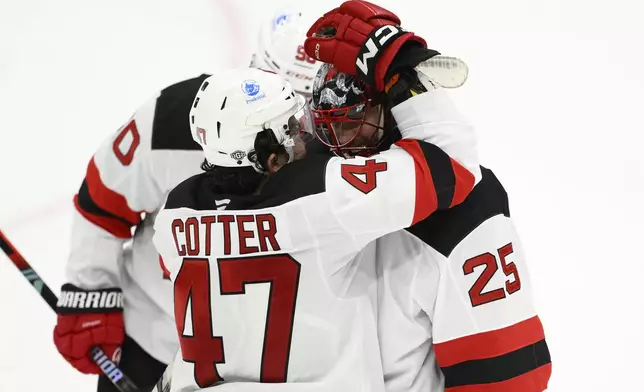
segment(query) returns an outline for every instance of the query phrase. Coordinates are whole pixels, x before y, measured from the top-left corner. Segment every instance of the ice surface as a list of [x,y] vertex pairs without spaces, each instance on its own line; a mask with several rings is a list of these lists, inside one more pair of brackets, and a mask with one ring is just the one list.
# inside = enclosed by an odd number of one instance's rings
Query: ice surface
[[[470,79],[462,89],[452,92],[456,101],[478,130],[482,163],[496,172],[510,193],[511,210],[528,254],[537,303],[544,324],[554,364],[550,391],[638,390],[644,359],[644,301],[642,297],[644,217],[644,169],[642,108],[644,85],[643,25],[637,19],[637,3],[620,0],[609,2],[566,0],[528,1],[504,0],[458,0],[449,2],[385,1],[380,3],[396,11],[410,30],[415,31],[442,53],[463,58],[470,66]],[[104,2],[24,0],[0,3],[0,226],[48,284],[57,292],[61,283],[68,245],[71,197],[81,182],[87,161],[100,141],[127,119],[132,111],[163,85],[233,64],[246,66],[261,16],[271,12],[269,2],[258,0],[113,1]],[[8,260],[0,260],[0,391],[93,391],[96,378],[79,374],[58,356],[51,337],[55,316]],[[305,8],[326,9],[333,3],[303,2]]]

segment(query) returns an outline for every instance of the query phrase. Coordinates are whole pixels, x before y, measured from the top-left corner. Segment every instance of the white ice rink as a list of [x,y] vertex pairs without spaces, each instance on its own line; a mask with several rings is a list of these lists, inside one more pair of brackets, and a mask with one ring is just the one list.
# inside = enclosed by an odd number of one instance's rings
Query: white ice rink
[[[640,0],[493,0],[405,1],[383,0],[377,2],[397,13],[407,28],[425,37],[431,47],[469,62],[471,80],[452,95],[477,128],[483,165],[494,169],[510,194],[511,210],[527,250],[537,301],[554,363],[550,391],[643,391],[644,345],[644,75],[644,6]],[[86,163],[101,140],[127,120],[131,112],[158,89],[173,82],[232,65],[247,65],[259,21],[274,9],[263,0],[114,0],[107,2],[72,0],[0,0],[0,227],[56,293],[63,282],[73,197],[83,178]],[[51,337],[56,317],[5,256],[0,254],[0,392],[95,391],[95,378],[77,373],[57,353]],[[304,5],[324,12],[338,2]]]

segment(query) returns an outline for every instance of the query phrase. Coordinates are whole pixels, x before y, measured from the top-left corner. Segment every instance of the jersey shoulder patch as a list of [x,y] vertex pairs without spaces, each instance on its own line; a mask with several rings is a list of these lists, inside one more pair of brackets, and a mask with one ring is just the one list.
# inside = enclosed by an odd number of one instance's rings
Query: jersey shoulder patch
[[447,258],[458,244],[486,220],[500,214],[510,218],[509,203],[507,193],[493,172],[481,166],[482,178],[463,203],[447,210],[439,211],[433,214],[406,230],[433,248]]
[[189,117],[190,109],[199,88],[205,79],[211,75],[204,74],[198,77],[182,81],[168,87],[162,90],[160,96],[157,98],[152,131],[152,139],[151,146],[152,150],[201,150],[201,148],[192,138],[189,123]]

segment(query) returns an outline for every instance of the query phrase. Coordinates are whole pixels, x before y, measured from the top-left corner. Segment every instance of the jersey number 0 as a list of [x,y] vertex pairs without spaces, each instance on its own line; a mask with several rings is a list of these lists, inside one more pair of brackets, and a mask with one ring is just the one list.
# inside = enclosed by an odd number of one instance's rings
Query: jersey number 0
[[[261,360],[260,381],[277,383],[286,381],[300,271],[300,264],[287,254],[254,257],[218,259],[216,264],[219,271],[219,287],[221,295],[236,295],[245,294],[245,284],[270,283],[264,340]],[[183,360],[194,364],[195,381],[199,387],[204,388],[224,380],[217,371],[216,363],[225,363],[224,336],[213,336],[213,327],[211,311],[218,311],[212,308],[211,298],[210,261],[204,258],[185,258],[174,282],[174,309]],[[192,336],[184,336],[187,308],[191,305],[192,325]]]

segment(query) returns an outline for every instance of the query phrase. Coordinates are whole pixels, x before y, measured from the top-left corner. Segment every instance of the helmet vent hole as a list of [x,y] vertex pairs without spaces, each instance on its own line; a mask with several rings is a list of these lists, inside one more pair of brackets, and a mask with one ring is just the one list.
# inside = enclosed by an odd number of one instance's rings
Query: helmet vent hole
[[217,121],[217,137],[220,138],[220,132],[221,126],[221,122]]
[[199,102],[200,98],[198,97],[197,97],[194,103],[193,108],[197,108],[197,106]]
[[227,98],[227,96],[226,96],[223,101],[221,106],[220,110],[223,110],[226,104]]
[[208,87],[209,83],[208,81],[205,81],[201,88],[201,91],[206,91],[204,90]]

